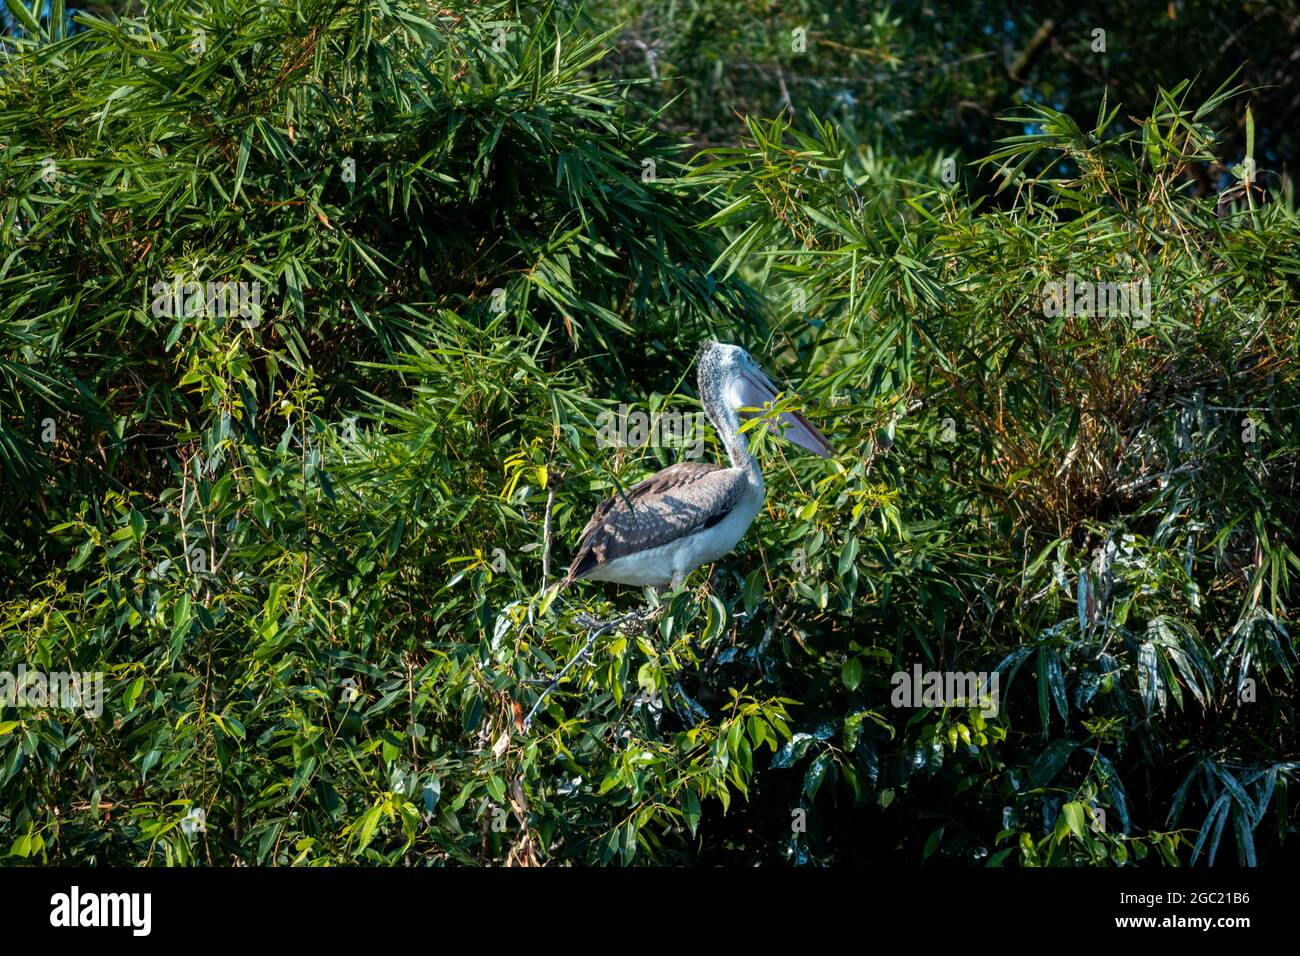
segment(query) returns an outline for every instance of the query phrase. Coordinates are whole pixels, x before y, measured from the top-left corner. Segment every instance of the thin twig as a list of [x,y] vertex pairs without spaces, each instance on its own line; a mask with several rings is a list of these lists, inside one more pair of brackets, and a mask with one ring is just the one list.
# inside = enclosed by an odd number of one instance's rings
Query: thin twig
[[1052,37],[1056,24],[1053,19],[1049,18],[1044,20],[1025,48],[1007,69],[1008,76],[1015,82],[1023,82],[1023,73],[1037,58]]
[[187,506],[186,499],[189,480],[189,459],[182,453],[181,458],[183,467],[180,503],[178,514],[184,560],[187,575],[192,576],[192,571],[186,527],[187,513]]
[[541,585],[544,591],[548,585],[550,561],[550,554],[552,539],[552,512],[556,495],[555,486],[553,482],[549,488],[545,510],[543,530],[542,577]]
[[790,93],[786,83],[784,73],[779,63],[776,68],[780,94],[780,106],[787,110],[792,116],[796,115],[796,111],[792,101]]

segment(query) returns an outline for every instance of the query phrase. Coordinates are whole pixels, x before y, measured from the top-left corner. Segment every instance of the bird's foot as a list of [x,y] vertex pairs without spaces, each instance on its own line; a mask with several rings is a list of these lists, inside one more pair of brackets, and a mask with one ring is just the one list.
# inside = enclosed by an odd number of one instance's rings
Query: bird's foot
[[624,624],[635,623],[641,623],[662,609],[663,605],[649,604],[644,608],[605,619],[600,619],[588,614],[578,614],[573,619],[574,623],[591,631],[605,631]]

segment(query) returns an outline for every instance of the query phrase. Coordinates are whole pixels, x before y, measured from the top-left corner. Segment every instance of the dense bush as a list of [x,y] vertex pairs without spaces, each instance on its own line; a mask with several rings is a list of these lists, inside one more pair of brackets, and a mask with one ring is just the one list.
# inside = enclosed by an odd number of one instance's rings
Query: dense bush
[[[693,155],[652,109],[654,86],[609,76],[610,37],[564,7],[503,3],[162,1],[127,16],[79,14],[74,35],[32,18],[0,69],[0,580],[0,668],[106,673],[102,717],[42,706],[0,712],[0,825],[11,860],[66,863],[957,862],[1031,865],[1276,859],[1296,824],[1286,793],[1298,774],[1290,584],[1297,560],[1297,221],[1289,190],[1259,190],[1248,111],[1244,156],[1224,155],[1211,123],[1246,94],[1173,82],[1152,105],[1103,103],[1091,128],[1048,106],[1026,108],[984,164],[956,176],[944,150],[883,151],[816,117],[747,120],[742,143]],[[798,391],[839,452],[829,463],[762,442],[769,502],[743,544],[645,622],[589,640],[585,616],[618,616],[655,596],[596,584],[551,587],[599,498],[674,459],[674,448],[599,448],[597,416],[619,405],[693,412],[694,347],[710,335],[743,344]],[[893,707],[894,675],[914,668],[997,673],[1002,706]],[[1077,314],[1049,292],[1065,281],[1149,284],[1147,314]],[[228,281],[257,291],[242,315],[194,314],[190,284]],[[1193,171],[1233,167],[1230,190],[1205,195]],[[991,205],[967,198],[965,180],[982,175],[1002,191]]]

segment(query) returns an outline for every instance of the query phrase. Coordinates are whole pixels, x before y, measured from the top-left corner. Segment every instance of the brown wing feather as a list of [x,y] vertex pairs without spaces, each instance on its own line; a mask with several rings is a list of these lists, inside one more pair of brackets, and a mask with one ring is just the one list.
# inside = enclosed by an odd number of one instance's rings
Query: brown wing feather
[[581,534],[579,548],[568,571],[565,583],[582,578],[598,568],[622,556],[660,546],[721,521],[734,508],[742,490],[743,478],[716,464],[682,461],[626,489],[626,494],[615,494],[600,504]]

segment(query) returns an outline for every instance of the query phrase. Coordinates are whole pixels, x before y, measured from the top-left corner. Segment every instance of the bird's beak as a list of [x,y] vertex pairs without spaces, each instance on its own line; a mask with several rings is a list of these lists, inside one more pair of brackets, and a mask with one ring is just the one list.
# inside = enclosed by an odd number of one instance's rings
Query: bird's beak
[[[783,438],[823,458],[832,458],[834,451],[827,439],[800,411],[794,410],[776,415]],[[741,402],[743,406],[762,408],[765,404],[775,402],[779,391],[759,369],[746,370],[741,377]]]

